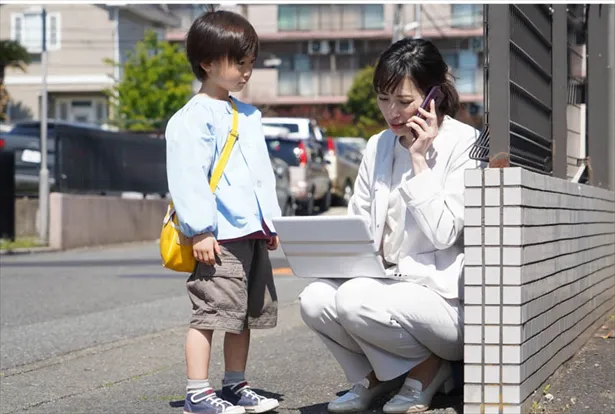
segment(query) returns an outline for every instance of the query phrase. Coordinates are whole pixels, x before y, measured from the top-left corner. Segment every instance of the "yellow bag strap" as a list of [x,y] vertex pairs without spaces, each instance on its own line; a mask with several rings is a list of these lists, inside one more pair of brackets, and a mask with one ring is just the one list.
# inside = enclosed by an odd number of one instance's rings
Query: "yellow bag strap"
[[234,100],[231,99],[233,117],[232,122],[232,127],[230,132],[228,136],[219,161],[214,170],[210,182],[210,188],[213,193],[216,189],[219,181],[222,175],[224,169],[227,163],[234,145],[238,136],[238,114],[236,105]]
[[[234,145],[238,137],[238,113],[235,101],[231,98],[232,112],[232,126],[223,149],[220,159],[213,172],[210,182],[210,188],[212,192],[215,192],[218,183],[222,175],[224,169],[227,163]],[[173,203],[171,202],[165,219],[165,223],[169,220],[174,211]]]

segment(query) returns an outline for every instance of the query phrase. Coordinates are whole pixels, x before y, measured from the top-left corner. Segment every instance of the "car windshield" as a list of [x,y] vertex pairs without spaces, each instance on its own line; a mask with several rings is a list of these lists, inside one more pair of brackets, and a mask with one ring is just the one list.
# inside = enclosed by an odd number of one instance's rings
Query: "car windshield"
[[269,153],[272,157],[276,157],[281,159],[286,162],[290,166],[299,166],[299,160],[297,156],[298,147],[298,143],[295,141],[284,140],[271,137],[266,137]]
[[278,123],[264,122],[264,125],[275,127],[284,128],[288,129],[289,133],[298,133],[299,131],[299,125],[295,123]]

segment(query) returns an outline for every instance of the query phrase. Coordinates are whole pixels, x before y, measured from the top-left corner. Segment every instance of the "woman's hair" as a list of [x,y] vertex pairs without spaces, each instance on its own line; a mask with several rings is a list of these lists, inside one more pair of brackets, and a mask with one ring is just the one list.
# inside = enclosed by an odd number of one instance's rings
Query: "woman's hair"
[[442,102],[436,110],[440,116],[447,115],[454,117],[460,107],[459,96],[454,85],[452,76],[448,71],[448,67],[438,49],[429,40],[405,38],[391,45],[380,57],[376,66],[373,79],[373,86],[376,93],[391,93],[408,77],[422,93],[426,96],[432,87],[439,86],[445,97]]
[[225,10],[205,12],[193,22],[186,37],[186,53],[194,74],[200,81],[204,81],[207,76],[201,65],[215,62],[225,59],[231,62],[238,62],[250,55],[257,56],[259,48],[259,39],[254,27],[241,15]]

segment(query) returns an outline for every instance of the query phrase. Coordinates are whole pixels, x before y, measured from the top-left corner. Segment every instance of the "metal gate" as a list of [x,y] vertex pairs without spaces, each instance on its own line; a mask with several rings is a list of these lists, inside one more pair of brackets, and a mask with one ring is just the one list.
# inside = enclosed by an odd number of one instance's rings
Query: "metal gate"
[[[491,167],[519,166],[539,173],[552,175],[562,178],[567,178],[567,104],[587,103],[587,129],[586,134],[588,153],[589,179],[592,184],[607,188],[609,166],[614,155],[609,154],[608,134],[609,104],[608,98],[607,41],[608,9],[607,5],[523,4],[492,4],[484,6],[485,63],[485,127],[471,154],[472,158],[488,161]],[[570,47],[581,44],[587,45],[587,81],[570,72],[570,65],[577,67],[583,58]]]
[[[485,118],[486,130],[472,156],[489,162],[491,167],[521,166],[537,172],[550,174],[561,169],[566,170],[566,120],[567,80],[566,5],[553,5],[511,4],[507,5],[485,5],[485,36],[486,62]],[[554,146],[555,137],[558,141],[558,146]],[[561,149],[560,140],[565,144]]]

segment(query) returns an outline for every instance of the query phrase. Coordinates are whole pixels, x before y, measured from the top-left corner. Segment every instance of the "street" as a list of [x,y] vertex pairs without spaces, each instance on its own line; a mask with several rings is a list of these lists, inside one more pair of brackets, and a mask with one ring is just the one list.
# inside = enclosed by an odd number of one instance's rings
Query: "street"
[[[155,242],[120,246],[1,257],[0,295],[1,329],[0,350],[1,412],[60,413],[182,413],[185,386],[184,338],[191,307],[185,293],[184,276],[161,268]],[[304,325],[299,315],[297,296],[308,282],[286,274],[287,263],[281,249],[272,253],[280,304],[278,328],[272,330],[254,331],[247,376],[255,388],[263,390],[281,400],[280,412],[305,413],[325,413],[328,400],[349,387],[341,371],[322,343]],[[210,379],[218,388],[224,371],[220,335],[215,335]],[[330,214],[340,214],[334,208]]]

